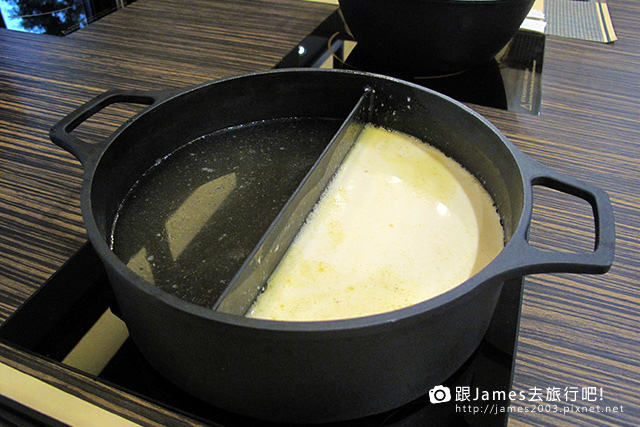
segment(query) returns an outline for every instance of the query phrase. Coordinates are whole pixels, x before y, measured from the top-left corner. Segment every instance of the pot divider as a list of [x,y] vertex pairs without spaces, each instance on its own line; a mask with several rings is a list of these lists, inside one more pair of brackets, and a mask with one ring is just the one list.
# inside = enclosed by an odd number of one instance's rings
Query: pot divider
[[276,268],[334,175],[346,157],[366,123],[370,122],[373,109],[374,91],[366,88],[364,93],[306,176],[284,206],[216,302],[212,308],[217,311],[244,316],[264,287],[266,282]]

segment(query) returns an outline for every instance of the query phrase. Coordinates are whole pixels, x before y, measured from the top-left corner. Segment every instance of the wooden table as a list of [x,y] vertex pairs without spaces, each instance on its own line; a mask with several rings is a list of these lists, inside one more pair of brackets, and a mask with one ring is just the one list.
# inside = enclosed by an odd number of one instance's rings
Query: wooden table
[[[83,170],[73,157],[49,142],[48,128],[78,105],[110,88],[152,89],[196,84],[231,75],[270,68],[333,10],[335,6],[291,0],[214,1],[139,0],[132,5],[64,38],[0,30],[0,323],[13,312],[86,241],[78,202]],[[544,60],[542,113],[536,116],[474,106],[530,156],[555,169],[606,189],[612,200],[616,217],[617,247],[615,264],[607,275],[595,276],[568,274],[538,275],[526,278],[514,376],[514,392],[567,387],[602,389],[602,400],[584,403],[578,395],[577,406],[586,403],[619,409],[615,413],[531,411],[531,402],[515,402],[509,425],[640,425],[640,327],[639,302],[640,208],[638,175],[640,156],[640,5],[634,0],[612,0],[608,3],[619,41],[610,45],[548,36]],[[0,345],[0,362],[99,406],[143,425],[198,424],[193,420],[11,347]],[[589,244],[593,238],[590,213],[575,200],[537,191],[531,239],[542,247],[572,250]],[[118,105],[86,123],[79,132],[94,138],[108,135],[133,111]]]

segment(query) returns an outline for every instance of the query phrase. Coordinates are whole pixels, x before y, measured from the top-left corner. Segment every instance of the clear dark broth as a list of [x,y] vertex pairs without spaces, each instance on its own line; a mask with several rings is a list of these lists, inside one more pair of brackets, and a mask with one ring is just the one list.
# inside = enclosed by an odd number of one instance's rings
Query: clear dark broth
[[138,180],[122,203],[113,225],[111,240],[112,249],[131,269],[154,285],[183,299],[205,307],[212,306],[320,155],[342,122],[336,120],[312,118],[288,118],[252,123],[215,132],[190,142],[159,161]]

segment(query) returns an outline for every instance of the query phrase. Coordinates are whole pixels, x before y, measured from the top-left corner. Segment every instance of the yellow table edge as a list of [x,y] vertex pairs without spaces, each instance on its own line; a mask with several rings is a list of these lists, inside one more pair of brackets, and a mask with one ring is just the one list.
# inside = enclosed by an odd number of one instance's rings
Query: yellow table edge
[[63,423],[73,426],[103,426],[118,427],[137,426],[139,425],[120,416],[61,390],[36,378],[0,362],[0,394],[33,410]]

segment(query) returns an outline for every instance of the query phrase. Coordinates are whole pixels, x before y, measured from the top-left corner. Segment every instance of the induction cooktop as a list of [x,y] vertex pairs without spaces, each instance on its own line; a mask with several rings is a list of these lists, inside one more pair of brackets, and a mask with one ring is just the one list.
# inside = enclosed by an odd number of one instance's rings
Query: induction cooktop
[[[35,294],[0,327],[0,340],[8,345],[28,352],[37,357],[72,368],[95,381],[103,382],[178,412],[200,420],[203,424],[228,427],[255,426],[273,427],[278,424],[264,422],[228,412],[192,397],[158,373],[144,358],[129,337],[123,322],[117,318],[118,308],[100,260],[90,244],[86,243],[63,267],[41,286]],[[468,361],[442,385],[455,393],[461,389],[510,392],[514,350],[516,343],[522,281],[506,282],[489,330],[480,346]],[[394,410],[365,418],[321,425],[325,427],[404,426],[505,426],[508,413],[504,409],[505,401],[483,402],[483,407],[492,408],[490,413],[473,413],[453,396],[450,401],[434,404],[429,393]]]
[[462,102],[486,106],[521,113],[539,115],[542,96],[542,77],[545,35],[534,31],[520,29],[513,38],[493,59],[469,69],[452,74],[440,75],[405,70],[402,66],[391,63],[359,49],[357,41],[351,35],[338,10],[331,15],[293,49],[277,64],[276,68],[302,67],[333,68],[366,71],[396,77],[442,93]]

